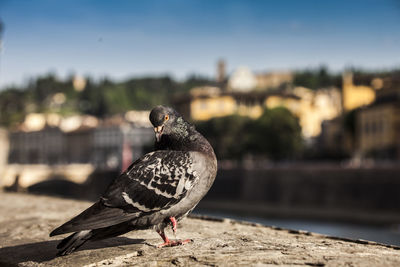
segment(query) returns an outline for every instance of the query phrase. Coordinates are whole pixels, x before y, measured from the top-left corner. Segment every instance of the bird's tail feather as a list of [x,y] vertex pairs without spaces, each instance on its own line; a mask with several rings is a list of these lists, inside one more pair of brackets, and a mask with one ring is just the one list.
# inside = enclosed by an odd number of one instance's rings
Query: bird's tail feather
[[62,256],[70,254],[81,246],[92,237],[92,233],[91,230],[84,230],[86,231],[82,231],[74,233],[64,239],[57,245],[57,249],[59,249],[57,256]]

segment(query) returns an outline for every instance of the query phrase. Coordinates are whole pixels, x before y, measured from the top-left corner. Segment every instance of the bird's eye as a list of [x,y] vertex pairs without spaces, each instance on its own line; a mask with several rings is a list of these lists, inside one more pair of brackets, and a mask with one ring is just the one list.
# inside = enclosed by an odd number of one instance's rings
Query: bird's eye
[[169,120],[169,115],[165,115],[164,120],[167,121]]

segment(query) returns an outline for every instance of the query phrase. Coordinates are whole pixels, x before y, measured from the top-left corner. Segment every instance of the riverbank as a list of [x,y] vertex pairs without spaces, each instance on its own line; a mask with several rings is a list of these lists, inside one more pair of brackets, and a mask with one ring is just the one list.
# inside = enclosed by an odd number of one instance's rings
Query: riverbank
[[155,232],[151,230],[133,232],[119,237],[87,244],[73,254],[63,257],[55,257],[57,244],[62,237],[49,238],[48,233],[54,228],[90,205],[88,202],[12,193],[0,193],[0,266],[99,266],[104,265],[121,266],[167,266],[171,265],[186,266],[203,266],[207,265],[218,266],[240,265],[244,266],[262,264],[308,266],[343,266],[347,265],[362,266],[400,266],[400,248],[393,246],[388,246],[366,241],[355,241],[299,231],[294,231],[268,227],[258,224],[239,222],[225,219],[215,220],[200,217],[185,219],[179,226],[178,238],[193,238],[194,242],[183,246],[158,249],[154,247],[162,241]]
[[293,218],[374,224],[400,224],[400,175],[400,165],[381,165],[368,167],[352,168],[337,165],[309,164],[301,164],[247,167],[249,168],[238,167],[220,168],[218,172],[218,176],[213,186],[199,207],[208,210],[216,210],[231,213],[247,213],[261,217],[266,216],[270,217]]

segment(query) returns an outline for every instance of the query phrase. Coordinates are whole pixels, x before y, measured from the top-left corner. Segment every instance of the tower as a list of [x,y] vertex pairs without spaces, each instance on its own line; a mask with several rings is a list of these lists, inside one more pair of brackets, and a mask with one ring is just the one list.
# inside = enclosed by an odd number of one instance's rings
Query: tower
[[225,75],[226,70],[225,61],[223,59],[219,59],[217,65],[217,75],[216,80],[219,85],[223,84],[225,80]]

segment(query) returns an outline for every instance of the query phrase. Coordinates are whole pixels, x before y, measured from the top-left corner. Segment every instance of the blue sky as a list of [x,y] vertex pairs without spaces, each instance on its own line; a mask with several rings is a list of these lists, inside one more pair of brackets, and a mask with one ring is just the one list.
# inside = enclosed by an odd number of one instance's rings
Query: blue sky
[[318,66],[324,64],[334,71],[339,71],[348,66],[353,66],[373,69],[400,67],[400,1],[394,0],[344,0],[326,1],[314,0],[292,1],[288,0],[276,1],[241,0],[223,1],[201,0],[173,1],[161,0],[139,1],[107,1],[75,0],[63,1],[41,0],[0,0],[0,19],[4,22],[3,47],[0,58],[0,88],[13,84],[20,84],[37,75],[55,71],[61,78],[71,73],[96,77],[108,76],[117,80],[133,76],[169,74],[177,78],[184,78],[193,73],[214,77],[216,61],[221,57],[226,60],[229,73],[239,66],[245,65],[256,71],[284,70]]

